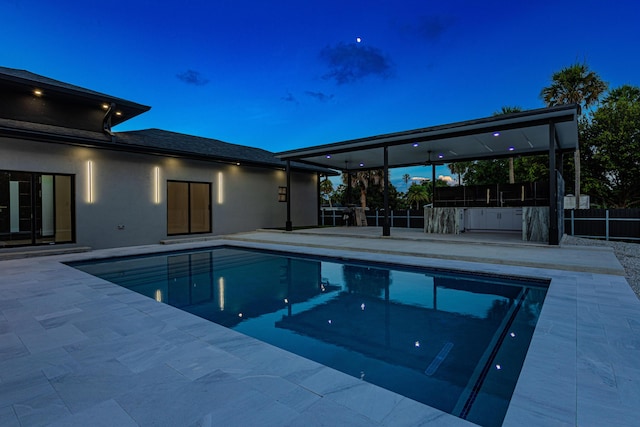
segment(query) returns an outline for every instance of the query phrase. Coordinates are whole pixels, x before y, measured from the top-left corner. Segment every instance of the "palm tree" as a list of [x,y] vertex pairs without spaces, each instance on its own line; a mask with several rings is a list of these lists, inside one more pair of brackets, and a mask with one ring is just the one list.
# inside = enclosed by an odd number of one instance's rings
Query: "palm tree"
[[405,188],[407,189],[408,187],[408,183],[411,178],[410,174],[405,173],[402,177],[402,179],[405,184]]
[[[366,203],[367,191],[370,185],[370,184],[377,185],[384,184],[384,170],[380,169],[373,169],[371,170],[352,173],[343,173],[342,176],[343,183],[348,187],[347,191],[352,187],[357,186],[360,190],[360,204],[363,210],[366,208]],[[365,216],[363,220],[365,226],[367,225]]]
[[452,174],[457,174],[458,176],[458,186],[462,185],[461,184],[461,175],[465,173],[466,172],[468,168],[472,166],[473,162],[466,161],[468,162],[464,162],[450,163],[447,165]]
[[[493,113],[494,117],[495,116],[514,113],[522,111],[522,108],[518,106],[503,106],[500,110]],[[515,184],[514,162],[514,158],[510,156],[509,161],[509,184]]]
[[414,203],[416,204],[416,209],[419,209],[419,204],[429,201],[429,196],[426,187],[422,185],[418,185],[414,183],[409,188],[407,192],[407,198],[406,196],[407,201],[410,205]]
[[332,194],[334,190],[333,188],[333,184],[328,178],[327,176],[324,180],[320,182],[320,190],[323,195],[326,195],[329,202],[329,206],[332,207],[331,192]]
[[[553,106],[570,103],[576,103],[578,115],[582,115],[583,109],[588,109],[597,104],[601,96],[607,90],[608,86],[594,71],[589,70],[588,64],[584,63],[576,63],[557,72],[552,75],[551,84],[541,90],[540,96],[548,106]],[[574,190],[576,198],[576,205],[579,209],[580,185],[580,148],[578,144],[574,154],[575,172],[575,186]]]

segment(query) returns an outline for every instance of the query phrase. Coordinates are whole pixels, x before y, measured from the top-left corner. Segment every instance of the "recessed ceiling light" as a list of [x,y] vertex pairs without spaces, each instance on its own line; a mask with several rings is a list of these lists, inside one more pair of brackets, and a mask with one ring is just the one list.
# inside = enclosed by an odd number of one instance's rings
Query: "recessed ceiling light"
[[495,132],[494,131],[493,136],[496,137],[500,136],[500,132]]
[[413,147],[417,147],[420,145],[417,143],[413,143],[412,145]]
[[327,154],[326,157],[328,159],[332,158],[331,157],[331,155]]
[[514,151],[515,149],[515,147],[511,146],[509,147],[508,148],[509,151]]
[[440,153],[439,155],[438,153],[438,158],[441,159],[445,156],[444,155]]
[[364,163],[360,163],[359,166],[362,167],[364,166]]
[[102,106],[103,109],[107,110],[109,108],[109,104],[103,103]]
[[115,113],[117,116],[122,116],[122,112],[118,111]]
[[38,89],[35,89],[33,92],[34,95],[38,96],[42,96],[42,91]]

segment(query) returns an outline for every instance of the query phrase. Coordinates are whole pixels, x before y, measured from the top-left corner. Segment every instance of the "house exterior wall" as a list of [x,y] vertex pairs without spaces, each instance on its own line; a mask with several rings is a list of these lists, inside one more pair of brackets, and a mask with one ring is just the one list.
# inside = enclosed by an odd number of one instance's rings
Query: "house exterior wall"
[[[181,158],[176,158],[7,138],[0,138],[0,170],[18,171],[73,175],[75,179],[75,211],[76,243],[89,246],[96,249],[157,243],[161,240],[182,236],[167,236],[167,180],[211,183],[212,232],[203,235],[218,235],[252,230],[265,227],[283,227],[286,220],[286,203],[278,202],[278,186],[286,186],[286,172],[281,170],[240,165],[232,165]],[[317,174],[311,173],[292,172],[292,220],[295,225],[317,225],[318,200],[317,193]]]

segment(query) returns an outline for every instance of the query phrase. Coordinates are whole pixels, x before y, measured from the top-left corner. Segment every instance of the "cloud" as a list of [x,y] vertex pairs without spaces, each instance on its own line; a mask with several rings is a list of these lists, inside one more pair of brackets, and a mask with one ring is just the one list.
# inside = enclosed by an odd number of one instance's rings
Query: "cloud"
[[448,184],[446,185],[452,186],[456,185],[456,181],[451,176],[439,175],[438,178],[438,180],[444,181]]
[[281,99],[287,102],[291,102],[297,104],[298,104],[298,100],[296,98],[291,92],[287,92],[287,95],[283,97],[281,97]]
[[330,71],[322,77],[328,79],[334,79],[338,85],[353,83],[368,76],[374,76],[386,78],[392,75],[392,62],[379,49],[361,44],[351,44],[339,43],[333,46],[328,46],[322,49],[320,53],[320,58],[325,62]]
[[448,16],[430,15],[428,16],[421,16],[411,22],[404,23],[398,25],[400,32],[415,40],[424,41],[434,44],[440,41],[445,33],[453,26],[455,21],[454,18]]
[[197,86],[203,86],[209,83],[209,80],[202,76],[200,72],[195,71],[190,69],[185,72],[175,75],[178,79],[185,83]]
[[423,16],[415,29],[416,33],[424,39],[430,42],[437,42],[453,23],[453,19],[448,17],[436,16]]
[[329,95],[325,94],[326,93],[319,92],[305,91],[305,94],[316,99],[321,102],[326,102],[332,99],[333,99],[334,95],[333,94]]

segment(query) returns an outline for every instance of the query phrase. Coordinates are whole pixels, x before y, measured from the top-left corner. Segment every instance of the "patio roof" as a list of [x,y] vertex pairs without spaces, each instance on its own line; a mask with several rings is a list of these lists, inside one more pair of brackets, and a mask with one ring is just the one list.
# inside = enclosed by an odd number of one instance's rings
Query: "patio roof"
[[284,160],[294,160],[339,170],[376,169],[384,167],[384,147],[388,148],[388,168],[506,157],[517,155],[548,154],[550,150],[549,133],[549,124],[554,122],[556,141],[555,151],[574,151],[578,143],[577,120],[577,105],[571,104],[554,107],[501,115],[466,121],[321,145],[277,153],[276,156]]

